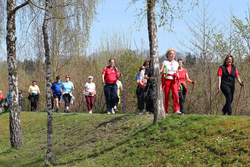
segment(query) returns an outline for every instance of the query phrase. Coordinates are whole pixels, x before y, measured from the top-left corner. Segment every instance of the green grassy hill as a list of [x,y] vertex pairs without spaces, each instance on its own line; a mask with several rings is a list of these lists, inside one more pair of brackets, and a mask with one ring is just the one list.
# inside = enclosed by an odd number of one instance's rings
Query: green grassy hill
[[[249,148],[250,118],[241,116],[236,117],[220,116],[212,116],[190,115],[180,116],[170,115],[156,125],[152,125],[153,115],[127,115],[119,114],[115,115],[97,114],[90,115],[84,114],[61,114],[54,114],[54,144],[53,149],[55,166],[116,166],[183,166],[247,166],[249,163]],[[10,148],[9,135],[9,128],[8,113],[0,114],[0,166],[21,166],[25,167],[30,166],[44,166],[46,153],[46,138],[47,114],[44,112],[21,112],[21,119],[25,143],[24,146],[17,150]]]

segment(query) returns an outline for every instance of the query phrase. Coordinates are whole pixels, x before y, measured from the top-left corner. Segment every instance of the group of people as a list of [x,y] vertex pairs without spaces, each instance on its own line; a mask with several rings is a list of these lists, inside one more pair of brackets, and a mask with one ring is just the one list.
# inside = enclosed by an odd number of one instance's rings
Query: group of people
[[[102,74],[102,78],[107,108],[107,114],[115,114],[115,110],[117,110],[117,106],[121,100],[121,92],[123,88],[121,83],[118,79],[121,75],[115,66],[115,62],[114,58],[109,60],[109,65],[103,69]],[[70,81],[71,77],[67,75],[64,82],[60,82],[60,76],[57,76],[51,87],[51,94],[53,95],[52,102],[52,108],[54,108],[54,102],[56,108],[55,112],[59,113],[60,104],[64,99],[65,104],[65,108],[64,112],[69,114],[69,106],[73,103],[74,97],[72,93],[74,89],[74,84]],[[93,76],[88,76],[88,82],[86,82],[83,91],[83,96],[85,96],[87,106],[89,114],[93,113],[92,109],[94,105],[94,98],[96,94],[96,86],[93,80]],[[40,92],[39,88],[36,84],[36,81],[32,81],[32,85],[28,89],[29,95],[28,99],[30,100],[31,104],[31,111],[36,111]]]
[[[162,89],[164,96],[164,107],[166,115],[170,114],[169,113],[169,102],[170,88],[172,92],[173,106],[173,112],[178,115],[184,115],[185,111],[184,106],[185,99],[188,93],[188,90],[185,81],[192,84],[196,84],[196,81],[193,81],[189,78],[187,70],[183,68],[184,62],[181,58],[177,62],[175,59],[176,52],[174,49],[170,49],[165,53],[166,59],[162,62],[160,70],[162,85]],[[232,113],[231,104],[233,100],[233,96],[235,84],[235,77],[240,85],[244,87],[244,83],[240,80],[239,73],[234,64],[233,66],[234,59],[231,55],[227,55],[225,59],[222,66],[221,65],[218,71],[218,88],[217,93],[221,90],[226,98],[226,103],[223,108],[222,111],[224,115],[226,114],[231,115]],[[138,110],[139,114],[142,114],[146,102],[146,113],[152,113],[154,108],[153,97],[154,93],[152,81],[152,70],[150,67],[150,60],[145,60],[144,64],[140,68],[136,78],[137,86],[136,92],[138,101]]]
[[[184,104],[188,91],[185,81],[194,85],[196,81],[190,79],[187,70],[183,68],[184,63],[183,59],[175,60],[176,51],[174,49],[170,49],[165,53],[166,59],[162,62],[160,70],[162,86],[162,90],[164,95],[164,108],[167,115],[169,114],[169,102],[170,88],[172,92],[173,106],[173,112],[178,115],[184,115],[185,112],[184,108]],[[221,113],[230,115],[232,114],[232,110],[231,106],[235,87],[235,77],[242,87],[246,86],[241,80],[237,69],[235,65],[233,56],[227,55],[223,63],[219,68],[217,75],[218,75],[218,88],[217,93],[221,90],[226,98],[226,102]],[[114,114],[118,104],[120,103],[121,96],[120,94],[123,89],[122,84],[118,79],[122,76],[115,66],[115,61],[112,57],[109,61],[109,65],[103,69],[102,74],[103,89],[104,91],[107,109],[107,114]],[[153,72],[151,67],[150,60],[145,60],[144,64],[140,67],[139,72],[136,77],[137,86],[136,93],[138,101],[138,106],[137,106],[139,114],[142,114],[146,102],[146,113],[154,113],[154,104],[153,100],[154,94],[154,87],[152,82]],[[52,109],[55,104],[57,114],[59,112],[60,104],[64,99],[65,105],[64,113],[69,113],[69,106],[73,103],[74,97],[72,93],[74,89],[74,84],[70,81],[71,77],[66,74],[64,83],[60,81],[60,76],[56,76],[56,81],[51,85],[52,105]],[[93,77],[89,76],[84,88],[83,93],[86,99],[86,102],[89,114],[92,114],[92,109],[94,105],[94,98],[96,94],[96,86],[93,82]],[[28,98],[31,103],[31,111],[35,111],[39,100],[40,88],[36,85],[36,81],[32,81],[32,85],[30,85],[28,90],[29,94]],[[0,92],[0,108],[4,98],[1,90]]]

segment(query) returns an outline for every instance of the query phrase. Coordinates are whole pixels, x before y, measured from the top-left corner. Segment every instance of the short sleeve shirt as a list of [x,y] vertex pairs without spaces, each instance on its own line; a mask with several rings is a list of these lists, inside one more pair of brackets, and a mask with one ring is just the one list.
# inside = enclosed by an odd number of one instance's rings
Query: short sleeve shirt
[[62,82],[57,83],[59,82],[54,82],[51,87],[51,88],[53,91],[53,95],[56,95],[57,93],[61,93],[61,88],[63,84],[62,83]]
[[85,85],[85,95],[88,96],[94,96],[95,87],[95,83],[91,82],[93,83],[86,82]]
[[29,87],[29,92],[33,94],[38,94],[40,91],[38,86],[36,84],[35,86],[31,85]]
[[105,83],[112,84],[117,82],[117,78],[121,77],[120,76],[118,69],[116,67],[108,66],[109,67],[105,67],[102,72],[103,75],[104,73],[105,77]]
[[67,83],[65,80],[62,84],[62,87],[63,93],[71,93],[72,92],[72,88],[74,87],[73,83],[70,81]]

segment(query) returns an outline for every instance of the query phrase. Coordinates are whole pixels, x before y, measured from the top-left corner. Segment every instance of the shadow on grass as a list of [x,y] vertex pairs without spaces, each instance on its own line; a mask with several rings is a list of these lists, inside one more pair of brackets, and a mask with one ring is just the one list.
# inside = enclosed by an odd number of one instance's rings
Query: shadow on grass
[[[82,158],[79,158],[73,159],[70,161],[62,163],[55,163],[54,166],[68,165],[69,164],[80,162],[86,159],[91,158],[95,158],[101,155],[111,151],[114,149],[119,147],[125,144],[130,142],[133,139],[140,134],[145,132],[146,131],[152,126],[154,126],[154,124],[151,124],[146,127],[136,132],[132,135],[126,137],[128,138],[123,141],[119,142],[114,145],[110,147],[106,148],[103,150],[99,152],[94,152],[91,154],[85,155],[84,154]],[[100,127],[105,126],[107,124],[112,122],[113,123],[118,121],[122,119],[122,118],[128,116],[126,115],[123,116],[114,118],[110,120],[99,125],[97,128]]]

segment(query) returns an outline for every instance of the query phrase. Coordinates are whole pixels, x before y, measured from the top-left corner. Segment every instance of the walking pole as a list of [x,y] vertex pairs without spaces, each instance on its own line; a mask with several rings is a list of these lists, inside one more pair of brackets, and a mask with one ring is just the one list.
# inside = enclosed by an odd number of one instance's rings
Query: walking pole
[[98,108],[101,109],[101,102],[104,92],[104,87],[103,87],[101,96],[99,101]]
[[242,85],[240,91],[239,96],[237,102],[235,111],[234,115],[236,115],[237,110],[239,102],[241,95],[242,89]]
[[191,100],[193,92],[194,87],[194,83],[192,86],[192,89],[190,95],[190,99],[188,105],[188,110],[189,112]]
[[125,97],[124,90],[124,89],[122,77],[121,75],[121,81],[122,87],[123,97],[123,101],[125,112],[127,112],[126,109]]

